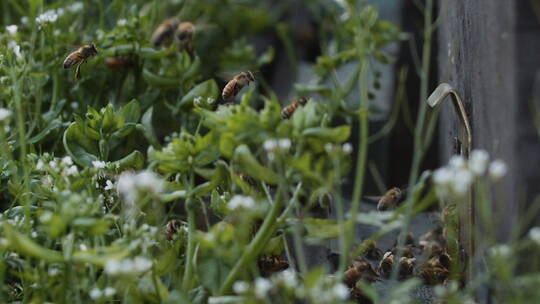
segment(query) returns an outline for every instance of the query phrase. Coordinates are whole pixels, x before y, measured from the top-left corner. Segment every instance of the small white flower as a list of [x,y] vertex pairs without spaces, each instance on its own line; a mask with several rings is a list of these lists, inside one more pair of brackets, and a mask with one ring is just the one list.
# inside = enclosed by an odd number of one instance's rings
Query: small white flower
[[70,105],[71,108],[74,109],[78,109],[79,107],[79,103],[77,102],[71,102]]
[[454,189],[457,193],[462,195],[466,193],[469,189],[473,181],[473,176],[471,172],[469,170],[465,169],[458,169],[454,177]]
[[238,195],[236,195],[230,200],[228,205],[231,210],[233,210],[241,208],[250,209],[254,207],[255,203],[254,199],[248,196]]
[[24,24],[28,24],[29,20],[30,19],[26,16],[23,16],[21,19],[21,23]]
[[332,152],[334,149],[334,145],[330,143],[326,143],[324,147],[325,151],[328,153]]
[[74,3],[68,6],[67,9],[69,11],[74,13],[77,12],[81,11],[83,9],[84,5],[82,2],[74,2]]
[[449,168],[443,167],[434,171],[433,176],[433,180],[436,184],[443,185],[447,184],[451,182],[453,177],[453,172]]
[[286,150],[288,150],[291,146],[291,140],[287,138],[283,138],[278,140],[278,145],[281,149]]
[[257,298],[261,299],[265,298],[267,294],[270,290],[272,288],[272,284],[270,280],[263,278],[260,277],[255,280],[255,294]]
[[105,265],[105,269],[104,269],[107,274],[114,275],[119,274],[122,268],[122,261],[114,260],[108,260]]
[[106,166],[106,162],[97,160],[93,161],[92,162],[93,167],[100,169],[105,168]]
[[73,162],[71,157],[70,156],[66,156],[62,158],[61,162],[66,165],[70,166],[73,165]]
[[96,300],[102,297],[102,295],[103,295],[101,290],[97,288],[93,288],[89,293],[90,298],[93,298],[91,299]]
[[275,141],[277,140],[269,139],[263,143],[263,148],[267,151],[272,151],[276,149],[278,145],[279,144]]
[[105,296],[106,297],[110,297],[116,294],[116,290],[114,288],[110,287],[106,287],[103,291],[103,292]]
[[489,157],[488,153],[484,150],[474,150],[471,154],[469,161],[469,167],[472,172],[477,175],[483,175],[485,172],[487,168]]
[[117,20],[117,25],[119,26],[123,26],[127,24],[127,23],[126,19],[121,19]]
[[529,232],[528,234],[529,238],[535,242],[536,244],[540,245],[540,227],[533,227]]
[[[49,10],[39,15],[36,19],[36,23],[41,26],[42,25],[46,23],[52,23],[56,22],[59,16],[55,10]],[[60,12],[63,13],[63,11]]]
[[503,245],[498,245],[493,247],[489,249],[489,252],[491,256],[507,257],[511,254],[512,250],[509,245],[501,244]]
[[153,264],[152,261],[144,257],[138,256],[133,261],[133,270],[138,273],[142,273],[147,271],[150,270]]
[[74,165],[70,166],[70,167],[65,169],[64,172],[64,173],[66,176],[70,176],[78,174],[78,168]]
[[47,211],[48,212],[45,212],[41,215],[40,215],[39,219],[42,223],[46,223],[45,224],[49,222],[53,217],[52,213]]
[[346,300],[349,296],[349,290],[344,284],[340,283],[337,283],[332,289],[332,294],[339,299],[344,300]]
[[32,231],[31,236],[33,238],[37,238],[38,235],[36,231]]
[[248,291],[249,287],[249,283],[248,283],[244,281],[236,281],[233,286],[233,291],[237,294],[242,294]]
[[494,180],[497,180],[503,177],[508,172],[508,168],[505,162],[501,160],[495,160],[490,164],[489,169],[489,173],[490,177]]
[[7,45],[10,50],[14,53],[16,58],[18,58],[18,59],[23,57],[21,50],[21,48],[15,41],[11,40],[9,40]]
[[17,25],[10,25],[6,26],[6,29],[9,34],[13,36],[17,33],[18,27]]
[[114,188],[114,184],[109,180],[108,181],[107,179],[106,184],[104,188],[104,190],[112,190]]
[[296,288],[298,284],[298,281],[296,276],[296,272],[292,270],[288,269],[283,271],[279,274],[279,278],[282,279],[285,285],[290,288]]
[[465,167],[465,159],[460,155],[454,155],[450,158],[449,163],[450,167],[457,168],[461,168]]
[[59,270],[56,268],[49,268],[48,271],[48,275],[51,277],[53,277],[59,274]]
[[2,122],[7,120],[11,117],[12,113],[10,110],[4,108],[0,108],[0,122]]
[[56,161],[52,160],[48,162],[48,164],[51,169],[55,169],[57,168],[57,164]]
[[349,143],[345,143],[344,145],[343,143],[342,150],[347,154],[353,153],[352,152],[353,148],[351,144]]

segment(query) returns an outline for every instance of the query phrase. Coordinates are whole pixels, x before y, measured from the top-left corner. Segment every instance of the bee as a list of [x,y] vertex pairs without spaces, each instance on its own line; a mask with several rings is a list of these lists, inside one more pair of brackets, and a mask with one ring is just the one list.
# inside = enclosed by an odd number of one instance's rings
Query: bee
[[441,267],[436,267],[426,266],[421,269],[419,273],[420,277],[422,277],[426,283],[426,284],[431,285],[436,285],[444,283],[449,277],[450,272],[448,270]]
[[304,106],[307,102],[308,101],[307,98],[302,97],[295,100],[288,106],[282,109],[281,114],[282,119],[289,119],[293,115],[297,108],[301,107],[299,106]]
[[403,196],[401,189],[394,187],[386,192],[380,199],[378,202],[377,206],[377,210],[379,211],[383,211],[392,209],[396,207],[397,205],[401,200]]
[[108,68],[112,70],[117,70],[126,69],[131,67],[135,64],[134,63],[133,61],[125,57],[122,57],[119,56],[115,57],[109,57],[105,58],[104,62],[107,68]]
[[413,273],[414,267],[416,263],[416,259],[414,258],[403,257],[400,259],[399,268],[399,277],[401,280],[406,279],[413,275]]
[[67,69],[77,65],[75,75],[75,79],[80,79],[80,66],[84,63],[90,58],[94,56],[98,53],[96,48],[94,44],[91,44],[82,46],[75,51],[69,54],[64,61],[63,64],[64,69]]
[[180,229],[182,226],[187,227],[187,223],[181,220],[175,219],[168,221],[164,228],[164,232],[166,236],[168,241],[173,240],[173,239],[175,235]]
[[225,100],[236,96],[241,89],[245,86],[251,84],[249,83],[255,81],[255,77],[251,71],[246,71],[240,73],[236,75],[227,83],[222,92],[222,98]]
[[382,251],[378,248],[377,247],[376,242],[370,242],[367,246],[364,256],[369,259],[376,260],[380,259],[382,255]]
[[368,261],[364,260],[358,260],[353,262],[352,266],[347,269],[344,273],[343,281],[346,285],[350,287],[354,287],[357,281],[361,279],[372,282],[378,280],[379,274],[374,270],[372,266]]
[[446,245],[447,242],[443,234],[443,228],[440,226],[430,231],[429,231],[420,237],[419,242],[420,247],[424,248],[433,247],[435,243],[438,247],[442,247]]
[[174,37],[176,42],[178,46],[179,51],[186,50],[191,56],[193,53],[193,44],[192,37],[195,30],[195,26],[190,22],[182,22],[178,24],[178,25],[174,33]]
[[379,264],[379,273],[383,276],[388,278],[390,276],[394,262],[394,256],[391,251],[389,251],[384,254],[383,258]]
[[257,263],[259,267],[259,268],[263,274],[263,276],[268,276],[272,274],[273,273],[279,272],[288,268],[289,264],[287,260],[281,256],[277,256],[273,255],[273,256],[262,257],[258,259]]
[[169,46],[172,42],[174,34],[179,24],[178,19],[174,18],[169,18],[160,23],[160,24],[153,33],[151,38],[151,42],[156,48],[162,45]]

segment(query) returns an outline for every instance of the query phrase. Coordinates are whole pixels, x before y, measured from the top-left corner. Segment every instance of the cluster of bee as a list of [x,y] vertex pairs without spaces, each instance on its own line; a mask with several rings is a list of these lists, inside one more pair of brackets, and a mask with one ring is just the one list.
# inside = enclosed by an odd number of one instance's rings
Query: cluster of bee
[[156,47],[164,46],[169,47],[173,41],[177,44],[179,52],[185,50],[191,55],[193,54],[193,43],[192,38],[195,31],[195,26],[193,23],[185,21],[181,22],[176,18],[170,18],[163,21],[156,29],[152,35],[151,39],[151,43]]
[[[362,256],[355,258],[344,274],[343,281],[350,289],[351,297],[363,303],[365,298],[362,293],[357,284],[361,280],[367,282],[375,282],[390,279],[396,266],[398,280],[404,280],[413,277],[417,277],[423,280],[424,284],[431,285],[446,284],[450,277],[450,268],[452,263],[452,259],[446,249],[447,245],[442,228],[436,228],[421,236],[417,245],[412,233],[407,234],[403,249],[397,247],[397,240],[392,248],[383,253],[374,243],[367,248]],[[399,261],[395,261],[399,255]]]

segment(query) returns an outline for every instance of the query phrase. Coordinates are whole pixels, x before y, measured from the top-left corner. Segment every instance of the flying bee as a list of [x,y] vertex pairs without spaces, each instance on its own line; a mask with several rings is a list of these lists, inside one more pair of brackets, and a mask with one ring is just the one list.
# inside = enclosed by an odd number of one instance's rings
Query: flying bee
[[176,30],[179,24],[178,19],[174,18],[169,18],[160,23],[160,24],[153,33],[151,39],[151,43],[156,47],[163,45],[168,46],[172,43],[175,30]]
[[293,115],[297,108],[301,107],[299,106],[304,106],[307,102],[308,101],[307,98],[303,97],[295,100],[288,106],[287,106],[281,111],[281,115],[282,119],[289,119]]
[[117,56],[115,57],[109,57],[105,58],[104,63],[106,67],[112,70],[120,70],[129,68],[133,66],[135,62],[125,57]]
[[190,22],[182,22],[178,24],[178,25],[174,33],[174,37],[176,42],[178,46],[179,51],[186,50],[191,56],[193,53],[193,42],[192,38],[195,30],[195,26]]
[[227,83],[222,92],[222,98],[225,100],[236,96],[241,89],[245,86],[250,84],[250,82],[255,82],[255,77],[251,71],[246,71],[240,73],[236,75]]
[[75,74],[75,78],[76,80],[80,79],[80,66],[84,63],[90,58],[94,56],[98,53],[96,48],[94,44],[91,44],[82,46],[75,51],[69,54],[64,61],[63,64],[64,69],[70,68],[76,65],[77,66]]
[[377,210],[379,211],[383,211],[395,208],[397,205],[401,200],[403,196],[401,189],[394,187],[386,192],[380,199],[377,205]]
[[376,260],[380,259],[382,255],[382,251],[378,248],[376,242],[370,242],[367,246],[364,256],[369,259]]
[[264,276],[268,276],[272,274],[273,273],[279,272],[288,268],[289,264],[286,259],[280,256],[266,256],[268,257],[263,257],[259,258],[257,262],[260,269],[263,275]]
[[181,220],[175,219],[168,221],[164,228],[164,231],[168,241],[173,240],[174,237],[176,233],[180,230],[182,226],[187,227],[187,223]]

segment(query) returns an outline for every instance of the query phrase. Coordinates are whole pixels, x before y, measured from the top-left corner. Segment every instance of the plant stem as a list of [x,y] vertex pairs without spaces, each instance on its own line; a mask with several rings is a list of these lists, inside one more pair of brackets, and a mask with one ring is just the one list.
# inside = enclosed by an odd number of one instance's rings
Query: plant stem
[[241,272],[245,270],[249,264],[253,263],[257,256],[259,255],[267,241],[274,231],[276,227],[277,217],[279,214],[284,199],[278,190],[278,195],[269,213],[265,219],[261,227],[254,238],[250,243],[236,264],[228,275],[220,289],[219,296],[228,293]]
[[186,203],[188,226],[188,240],[186,256],[186,261],[185,259],[186,266],[185,270],[182,284],[182,288],[185,292],[189,291],[191,284],[193,269],[193,258],[195,246],[194,233],[195,233],[196,217],[194,207],[190,205],[192,204],[192,199],[191,196],[186,199]]
[[[355,224],[360,205],[360,198],[363,191],[365,173],[368,149],[369,121],[368,122],[369,112],[369,108],[367,92],[369,63],[364,53],[362,54],[359,61],[360,69],[359,85],[360,97],[360,108],[358,112],[359,117],[359,121],[358,125],[360,134],[358,148],[354,188],[350,211],[350,217],[346,224],[346,235],[344,239],[343,252],[340,254],[345,254],[351,250],[353,241]],[[344,260],[348,262],[348,255]]]

